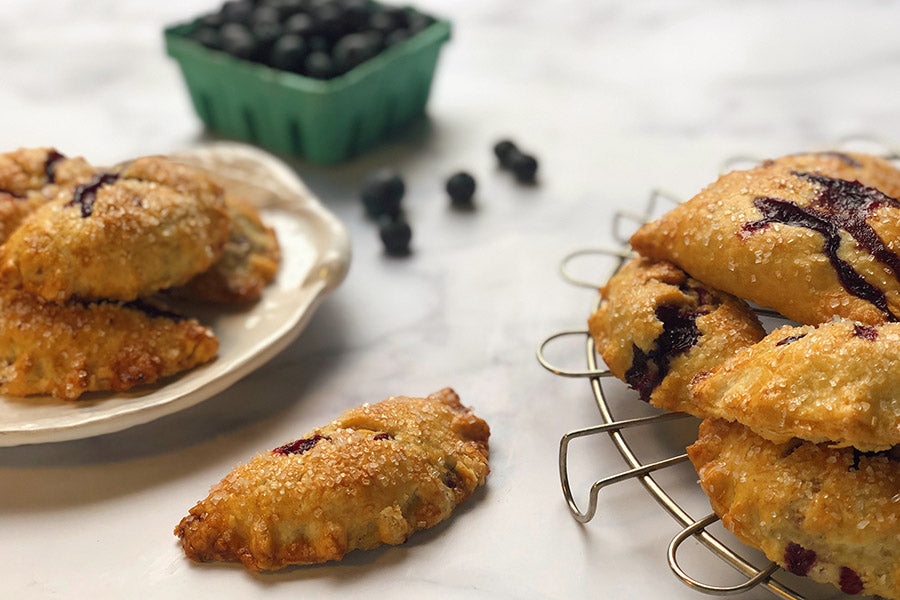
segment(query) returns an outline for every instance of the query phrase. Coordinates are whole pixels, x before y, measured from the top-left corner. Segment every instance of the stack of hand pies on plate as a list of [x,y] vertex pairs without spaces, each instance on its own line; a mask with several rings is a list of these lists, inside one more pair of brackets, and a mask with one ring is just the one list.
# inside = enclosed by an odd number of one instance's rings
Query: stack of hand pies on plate
[[88,391],[123,391],[194,367],[215,358],[219,343],[211,329],[168,310],[165,298],[176,296],[204,301],[235,303],[254,301],[276,273],[280,250],[273,230],[263,224],[256,209],[237,197],[231,197],[203,171],[159,157],[144,157],[113,168],[95,168],[81,158],[69,159],[51,148],[23,149],[0,156],[0,393],[17,396],[48,394],[72,401]]
[[[652,405],[702,417],[698,441],[687,449],[712,506],[729,530],[792,573],[831,583],[850,594],[865,593],[900,599],[900,296],[900,172],[884,159],[860,154],[825,152],[782,157],[748,170],[727,173],[690,200],[638,230],[630,240],[639,256],[624,266],[602,290],[601,304],[589,321],[589,329],[608,368]],[[767,335],[746,300],[775,310],[800,325],[779,327]]]

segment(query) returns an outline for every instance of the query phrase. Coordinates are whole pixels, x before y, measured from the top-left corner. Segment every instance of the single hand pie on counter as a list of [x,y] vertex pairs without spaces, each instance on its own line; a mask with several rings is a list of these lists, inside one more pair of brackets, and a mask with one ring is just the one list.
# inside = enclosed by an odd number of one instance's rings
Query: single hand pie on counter
[[[793,157],[769,161],[752,170],[728,172],[689,201],[641,228],[630,239],[635,250],[646,257],[671,261],[705,284],[773,309],[799,323],[814,324],[831,320],[835,316],[872,324],[900,320],[900,201],[871,185],[898,178],[891,166],[884,161],[855,169],[860,179],[841,179],[855,168],[839,158]],[[872,169],[884,176],[865,176]],[[863,157],[849,158],[862,164]]]
[[853,448],[835,448],[796,439],[776,444],[757,435],[741,424],[712,419],[701,423],[698,441],[686,449],[713,509],[727,528],[746,544],[761,549],[767,557],[792,573],[835,585],[848,594],[877,594],[887,598],[900,599],[900,449],[865,453]]
[[0,392],[20,396],[49,393],[60,399],[75,400],[84,392],[106,390],[123,391],[186,370],[213,359],[218,349],[218,342],[212,331],[193,320],[160,313],[149,307],[138,304],[126,305],[114,302],[55,304],[28,293],[14,290],[1,290],[0,295]]
[[756,316],[744,302],[730,295],[708,288],[668,262],[637,258],[627,264],[613,276],[601,291],[602,299],[598,309],[589,319],[589,329],[599,352],[612,373],[638,392],[643,400],[661,408],[703,416],[694,405],[688,384],[696,374],[709,371],[737,351],[762,339],[765,333]]
[[197,504],[175,529],[187,556],[198,561],[216,560],[238,561],[251,570],[277,570],[289,565],[318,563],[340,559],[353,549],[370,549],[383,544],[401,544],[414,532],[437,524],[484,482],[487,475],[489,426],[462,404],[454,391],[447,388],[425,398],[395,397],[348,410],[330,424],[313,430],[308,435],[259,455],[237,467],[210,490],[208,497]]
[[107,299],[130,301],[165,288],[183,284],[207,269],[221,256],[229,235],[230,220],[224,204],[223,191],[201,171],[157,157],[146,157],[130,163],[120,170],[98,173],[89,182],[62,190],[58,196],[29,215],[12,234],[0,251],[0,277],[4,286],[24,289],[60,304],[70,298],[86,300]]
[[851,446],[866,451],[884,450],[900,442],[900,324],[893,323],[871,326],[845,320],[820,325],[797,327],[785,326],[775,330],[759,343],[739,351],[710,372],[698,375],[692,384],[693,401],[702,408],[703,414],[740,422],[767,439],[781,444],[795,437],[815,442],[826,442],[836,446]]

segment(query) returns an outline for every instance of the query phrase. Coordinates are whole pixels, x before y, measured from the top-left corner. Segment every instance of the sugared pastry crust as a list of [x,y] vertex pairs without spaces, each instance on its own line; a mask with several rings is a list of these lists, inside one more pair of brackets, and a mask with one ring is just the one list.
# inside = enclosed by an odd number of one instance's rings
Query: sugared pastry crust
[[251,204],[233,195],[226,195],[225,202],[231,221],[230,234],[221,258],[206,271],[195,277],[181,290],[189,297],[205,301],[232,304],[258,300],[265,286],[273,280],[277,272],[280,258],[280,250],[274,230],[263,223],[258,210]]
[[97,299],[133,300],[161,289],[183,284],[212,265],[222,253],[229,231],[229,219],[224,206],[223,191],[199,171],[157,157],[137,160],[119,173],[109,172],[99,173],[88,182],[62,191],[59,196],[30,215],[10,237],[1,251],[0,278],[7,287],[20,287],[51,301],[62,302],[71,297],[88,300]]
[[489,426],[463,406],[454,391],[445,389],[426,398],[391,397],[384,401],[348,410],[329,425],[314,430],[307,436],[269,451],[234,469],[199,502],[174,530],[189,558],[201,561],[216,559],[240,562],[252,570],[276,570],[292,564],[318,563],[342,558],[348,551],[404,542],[414,532],[442,521],[486,479]]
[[70,304],[63,306],[48,302],[23,291],[5,290],[0,293],[0,392],[15,395],[50,394],[62,399],[75,400],[84,392],[103,390],[124,391],[191,368],[213,359],[219,343],[212,332],[195,321],[156,314],[151,310],[116,303]]
[[889,598],[900,599],[900,454],[897,447],[890,451],[865,454],[851,448],[838,449],[797,440],[776,444],[761,438],[742,425],[718,420],[706,420],[701,425],[698,441],[687,449],[715,513],[720,516],[724,525],[745,543],[758,548],[788,571],[833,584],[848,594],[876,594]]
[[698,414],[687,385],[696,374],[710,370],[736,351],[759,341],[765,334],[757,318],[745,303],[727,294],[707,288],[670,263],[637,258],[624,266],[601,291],[602,300],[598,310],[589,318],[589,329],[599,352],[612,373],[639,392],[641,398],[661,408]]
[[892,198],[900,199],[900,171],[888,161],[877,156],[859,153],[830,151],[793,154],[767,161],[799,172],[816,173],[843,180],[859,182],[866,186],[875,188]]
[[97,171],[83,159],[79,158],[68,159],[52,148],[39,148],[35,149],[22,149],[8,153],[0,154],[0,244],[4,243],[26,217],[55,197],[61,186],[71,186],[88,181]]
[[68,158],[52,148],[41,148],[27,149],[23,148],[12,152],[0,154],[0,191],[18,198],[24,198],[29,192],[41,190],[45,185],[56,184],[63,186],[75,185],[86,182],[95,175],[96,169],[81,158]]
[[766,438],[781,443],[794,437],[841,446],[853,446],[862,450],[882,450],[900,443],[900,339],[900,324],[890,323],[876,326],[840,321],[817,326],[783,327],[775,330],[759,343],[740,351],[707,374],[697,376],[692,386],[694,400],[706,414],[740,422]]
[[798,170],[770,161],[759,168],[728,173],[687,202],[638,230],[631,239],[631,244],[641,255],[673,262],[703,283],[774,309],[793,320],[813,325],[838,316],[872,324],[900,318],[900,201],[864,184]]

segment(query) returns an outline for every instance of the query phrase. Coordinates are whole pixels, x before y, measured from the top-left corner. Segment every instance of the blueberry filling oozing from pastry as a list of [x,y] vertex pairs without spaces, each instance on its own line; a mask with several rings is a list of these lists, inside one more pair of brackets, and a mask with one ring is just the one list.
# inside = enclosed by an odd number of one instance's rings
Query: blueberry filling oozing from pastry
[[772,222],[810,229],[825,237],[823,252],[829,259],[841,283],[847,292],[871,303],[884,313],[889,321],[898,321],[898,316],[893,314],[888,307],[886,297],[880,289],[870,283],[847,262],[837,256],[841,241],[841,231],[847,231],[859,245],[880,262],[889,267],[900,282],[900,256],[891,251],[866,221],[873,211],[886,204],[900,209],[900,202],[887,196],[874,188],[865,186],[857,181],[846,181],[812,173],[794,172],[794,175],[816,183],[821,190],[811,206],[803,207],[782,199],[767,197],[754,198],[753,204],[762,214],[764,218],[742,224],[742,235],[748,236],[767,228]]
[[65,156],[54,149],[49,152],[45,162],[45,166],[44,169],[46,178],[48,183],[55,183],[55,172],[56,164],[61,160],[65,159]]
[[801,339],[807,336],[807,334],[803,333],[801,334],[789,336],[779,341],[775,345],[776,347],[788,345]]
[[316,434],[308,438],[302,438],[276,448],[272,450],[273,453],[282,455],[301,454],[313,448],[320,440],[330,440],[331,438],[317,434]]
[[118,174],[108,173],[100,173],[93,178],[90,182],[77,186],[74,190],[72,199],[66,206],[80,205],[81,209],[81,216],[84,218],[89,217],[93,211],[93,206],[97,191],[104,185],[115,182],[118,178]]
[[854,327],[854,336],[870,341],[875,341],[878,336],[878,330],[874,327],[861,324],[856,324]]
[[693,310],[673,305],[665,304],[657,307],[655,312],[657,319],[663,323],[663,331],[656,339],[652,350],[645,352],[632,343],[633,355],[632,365],[625,374],[625,381],[633,389],[639,392],[640,398],[648,403],[652,393],[668,373],[671,360],[677,356],[685,352],[695,345],[700,335],[696,322],[697,317],[707,314],[707,310]]
[[376,434],[373,438],[373,440],[379,441],[384,440],[390,440],[394,439],[394,436],[389,433],[383,432]]
[[839,582],[839,586],[842,592],[852,595],[858,594],[862,592],[864,587],[863,583],[859,575],[851,568],[844,566],[840,568]]
[[787,546],[785,551],[784,560],[787,570],[792,573],[798,575],[803,576],[807,575],[817,559],[817,555],[815,551],[804,548],[798,544],[791,542]]

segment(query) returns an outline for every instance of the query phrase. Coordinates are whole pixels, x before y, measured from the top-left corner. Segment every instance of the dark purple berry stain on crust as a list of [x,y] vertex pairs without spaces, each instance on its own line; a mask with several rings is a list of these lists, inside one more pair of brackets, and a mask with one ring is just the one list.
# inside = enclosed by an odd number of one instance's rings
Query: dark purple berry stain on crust
[[859,575],[851,568],[845,566],[840,568],[839,582],[839,586],[842,592],[852,595],[858,594],[862,592],[864,587],[863,583]]
[[878,336],[878,330],[874,327],[861,324],[856,324],[854,327],[854,336],[870,341],[875,341]]
[[799,340],[803,338],[808,334],[803,333],[797,335],[789,336],[779,341],[775,345],[776,347],[781,346],[788,345]]
[[824,237],[823,253],[828,257],[843,287],[851,294],[873,304],[886,315],[889,321],[899,321],[898,316],[890,312],[884,292],[870,283],[848,263],[837,256],[841,241],[841,231],[847,231],[861,247],[894,272],[896,278],[900,281],[900,256],[891,251],[866,221],[873,211],[884,205],[900,208],[900,202],[856,181],[846,181],[812,173],[794,172],[794,175],[816,183],[820,188],[818,196],[810,206],[803,207],[782,199],[766,197],[755,198],[752,203],[762,214],[764,218],[743,224],[741,235],[748,236],[775,223],[811,229]]
[[696,324],[696,318],[706,313],[706,311],[691,310],[673,305],[659,305],[656,310],[656,316],[663,324],[663,331],[654,342],[654,348],[646,353],[633,343],[633,357],[632,366],[625,372],[625,381],[633,389],[638,391],[641,399],[648,403],[652,393],[668,373],[671,360],[689,349],[696,344],[700,334]]
[[118,178],[118,174],[108,173],[99,173],[89,182],[75,187],[72,200],[66,206],[80,205],[81,209],[81,215],[84,219],[92,214],[94,201],[98,190],[104,185],[115,182]]
[[394,439],[394,436],[389,433],[384,432],[376,434],[372,439],[378,441],[383,440],[389,440]]
[[787,570],[797,575],[806,576],[816,561],[817,557],[815,551],[806,549],[798,544],[792,542],[787,545],[785,552],[784,559]]
[[836,158],[848,166],[861,169],[862,165],[850,155],[841,152],[833,151],[814,152],[815,155]]
[[273,453],[282,455],[301,454],[311,449],[321,440],[330,440],[329,437],[316,434],[308,438],[299,439],[292,442],[276,448],[272,450]]
[[45,175],[48,183],[55,183],[55,168],[57,163],[65,158],[65,156],[54,149],[49,152],[45,162]]

